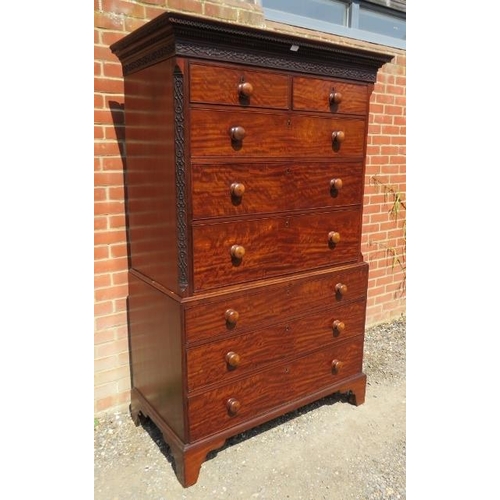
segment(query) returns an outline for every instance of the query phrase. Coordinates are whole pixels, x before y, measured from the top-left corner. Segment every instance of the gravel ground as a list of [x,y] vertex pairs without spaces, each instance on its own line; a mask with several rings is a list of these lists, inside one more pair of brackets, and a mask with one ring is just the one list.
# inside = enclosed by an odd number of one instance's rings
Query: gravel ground
[[172,456],[159,431],[151,421],[145,420],[140,427],[135,427],[127,412],[99,415],[94,434],[94,500],[173,500],[180,499],[203,500],[238,498],[243,499],[339,500],[406,499],[406,363],[405,348],[406,320],[402,318],[367,329],[366,334],[364,370],[368,378],[366,402],[357,408],[334,396],[325,398],[230,439],[223,448],[210,453],[201,468],[198,482],[190,488],[182,488],[174,473]]

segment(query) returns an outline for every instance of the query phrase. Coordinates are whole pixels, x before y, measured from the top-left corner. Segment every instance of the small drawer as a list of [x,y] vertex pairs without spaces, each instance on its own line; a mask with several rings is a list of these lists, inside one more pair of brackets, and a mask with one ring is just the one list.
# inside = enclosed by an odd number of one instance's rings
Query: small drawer
[[209,344],[203,344],[188,350],[187,361],[188,390],[192,391],[214,383],[226,382],[291,356],[309,352],[321,346],[337,343],[364,333],[366,300],[332,306],[330,309],[310,312],[298,319],[290,318],[283,322],[270,326],[265,325],[249,333],[214,341]]
[[266,112],[251,110],[246,112],[215,109],[191,109],[191,150],[193,158],[217,156],[229,158],[270,157],[296,158],[303,157],[310,159],[318,158],[325,159],[350,157],[362,159],[364,155],[366,121],[360,118],[335,118],[324,115],[295,114],[284,112]]
[[349,342],[334,345],[297,359],[286,361],[279,365],[248,377],[206,392],[188,397],[188,413],[190,440],[195,441],[248,420],[299,398],[331,386],[333,392],[335,384],[362,372],[363,337],[360,336]]
[[199,291],[298,272],[328,266],[357,262],[360,256],[361,208],[348,210],[335,211],[215,223],[206,223],[193,226],[193,273],[194,291]]
[[242,67],[234,68],[222,66],[194,63],[190,65],[190,99],[192,103],[203,103],[252,107],[259,107],[279,109],[289,109],[289,76],[272,72],[258,71]]
[[323,158],[364,158],[365,148],[366,123],[364,119],[346,118],[335,118],[306,115],[294,115],[291,122],[293,148],[289,148],[293,156],[294,149],[298,152],[298,156],[314,157],[319,155]]
[[188,346],[193,347],[204,342],[220,339],[232,335],[248,333],[256,329],[269,327],[283,322],[283,317],[290,321],[303,317],[314,317],[318,311],[333,308],[339,305],[366,299],[366,294],[368,279],[368,265],[363,262],[358,264],[313,273],[306,277],[294,277],[281,282],[263,286],[249,287],[224,292],[214,298],[199,299],[185,302],[184,309],[186,340]]
[[192,183],[193,195],[192,199],[193,219],[284,211],[313,208],[318,209],[344,206],[361,205],[363,200],[363,162],[341,163],[275,163],[267,162],[262,164],[250,163],[193,164],[192,169]]
[[293,102],[292,106],[294,110],[313,111],[317,111],[329,113],[364,115],[368,112],[369,98],[368,86],[350,83],[334,80],[303,77],[293,77]]

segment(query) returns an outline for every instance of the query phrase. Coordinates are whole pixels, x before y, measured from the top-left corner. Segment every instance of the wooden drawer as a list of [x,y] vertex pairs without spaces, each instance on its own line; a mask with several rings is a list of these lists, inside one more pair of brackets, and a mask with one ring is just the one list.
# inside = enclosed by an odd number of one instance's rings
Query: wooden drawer
[[[194,290],[198,291],[323,267],[358,261],[360,253],[361,209],[355,209],[288,216],[274,217],[202,224],[193,226],[193,276]],[[329,238],[336,235],[340,235],[340,241],[333,245]],[[237,256],[244,252],[243,257]]]
[[270,326],[265,326],[246,334],[235,336],[195,347],[187,352],[187,366],[188,388],[191,391],[213,383],[226,382],[293,355],[296,356],[336,342],[342,341],[364,333],[366,300],[362,300],[332,307],[328,309],[314,312],[297,319],[292,319]]
[[[284,363],[248,377],[223,386],[188,398],[188,412],[190,439],[195,441],[255,417],[274,408],[339,382],[362,371],[363,336],[359,336],[350,342],[340,343],[315,352],[307,356]],[[236,413],[232,413],[227,407],[232,400],[240,407]],[[343,364],[337,372],[332,366],[333,361],[339,361]]]
[[[281,109],[289,109],[289,79],[287,75],[264,71],[259,71],[243,67],[236,68],[214,65],[191,63],[190,68],[190,99],[192,103],[204,103],[228,105],[251,107],[261,107]],[[250,96],[244,94],[250,91]]]
[[[196,164],[192,166],[192,189],[194,194],[192,200],[193,219],[216,217],[315,208],[323,208],[363,204],[363,162],[343,163],[274,163],[264,163]],[[340,179],[341,185],[340,189],[331,186],[334,180],[338,186]]]
[[[202,157],[219,156],[237,158],[260,157],[282,157],[295,158],[299,157],[328,159],[335,158],[352,157],[361,159],[364,154],[365,120],[361,118],[340,118],[320,115],[294,114],[286,112],[238,111],[214,109],[191,109],[191,151],[193,157]],[[231,139],[231,130],[239,127],[244,128],[244,139],[237,141]],[[342,143],[332,140],[332,133],[342,131],[345,137]]]
[[[313,273],[305,277],[295,277],[276,283],[228,292],[215,297],[185,302],[184,318],[187,344],[192,347],[207,341],[219,340],[230,335],[240,334],[282,323],[284,318],[288,321],[311,315],[318,311],[366,298],[368,278],[368,265],[364,262],[357,264]],[[346,288],[343,294],[337,292],[337,284],[343,284]],[[235,312],[228,321],[227,311]]]
[[[369,96],[367,85],[354,84],[335,80],[311,78],[307,77],[293,77],[293,97],[292,106],[294,110],[313,111],[317,111],[330,113],[364,115],[368,112]],[[341,99],[338,103],[331,102],[330,98],[331,94],[335,94],[335,100]]]

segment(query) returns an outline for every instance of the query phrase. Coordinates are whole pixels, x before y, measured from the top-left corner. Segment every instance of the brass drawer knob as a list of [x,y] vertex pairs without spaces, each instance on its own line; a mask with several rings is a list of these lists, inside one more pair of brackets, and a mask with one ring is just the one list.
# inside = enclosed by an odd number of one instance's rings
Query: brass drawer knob
[[241,126],[230,127],[230,136],[233,141],[237,141],[238,142],[243,140],[246,134],[246,133],[245,129]]
[[330,244],[338,244],[340,241],[340,233],[339,233],[335,231],[331,231],[328,235],[328,240]]
[[236,198],[241,198],[245,192],[245,188],[244,184],[235,182],[231,184],[230,191],[232,196]]
[[232,398],[228,399],[226,404],[229,414],[233,415],[237,414],[241,407],[241,403],[236,399],[235,398]]
[[235,368],[240,365],[240,356],[236,353],[231,351],[227,353],[225,357],[227,364],[231,367]]
[[342,94],[334,89],[332,89],[330,94],[329,96],[329,100],[330,104],[339,104],[342,100]]
[[334,374],[337,374],[342,370],[343,364],[340,360],[334,359],[331,364],[332,370]]
[[337,191],[341,190],[343,186],[343,182],[342,179],[338,178],[335,178],[330,180],[330,189],[333,190]]
[[243,246],[234,244],[236,245],[232,245],[231,249],[230,250],[231,256],[236,259],[242,259],[245,254],[245,249]]
[[236,310],[232,309],[227,309],[225,313],[225,318],[227,322],[233,325],[235,325],[239,319],[239,314]]
[[238,93],[242,96],[246,97],[250,97],[253,93],[253,87],[251,83],[247,82],[243,82],[238,85]]
[[335,289],[336,293],[342,296],[344,296],[347,292],[347,287],[345,284],[341,283],[337,283],[335,286]]
[[332,141],[340,144],[341,143],[345,140],[345,135],[344,131],[336,131],[332,132]]
[[333,330],[339,334],[343,332],[345,329],[345,323],[339,320],[335,320],[334,322],[333,320],[332,326]]

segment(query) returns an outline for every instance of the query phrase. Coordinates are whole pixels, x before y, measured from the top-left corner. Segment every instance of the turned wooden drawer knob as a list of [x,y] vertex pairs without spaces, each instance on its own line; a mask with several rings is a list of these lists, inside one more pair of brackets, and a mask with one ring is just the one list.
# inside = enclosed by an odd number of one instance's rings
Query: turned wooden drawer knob
[[240,198],[242,197],[245,191],[245,187],[243,184],[234,182],[236,183],[232,183],[230,188],[231,194],[233,197]]
[[236,259],[242,259],[245,254],[245,250],[243,246],[239,245],[232,245],[231,249],[230,250],[231,256]]
[[333,244],[336,244],[340,242],[340,233],[339,233],[335,231],[331,231],[328,235],[329,242]]
[[240,362],[240,356],[236,353],[231,351],[227,353],[225,358],[228,365],[232,367],[236,367],[239,366]]
[[253,87],[251,83],[247,82],[243,82],[238,85],[238,90],[239,94],[245,97],[250,97],[253,93]]
[[235,324],[236,324],[239,318],[239,314],[236,310],[232,309],[228,309],[225,313],[225,318],[227,322],[234,325]]
[[343,186],[343,182],[342,179],[338,178],[335,178],[330,180],[330,188],[333,190],[341,190]]
[[330,104],[339,104],[342,100],[342,94],[339,92],[332,89],[331,94],[330,92],[329,98]]
[[333,373],[339,373],[341,370],[343,366],[343,363],[340,361],[336,359],[334,359],[331,364]]
[[229,413],[233,415],[237,414],[241,407],[241,403],[236,399],[234,398],[230,398],[229,400],[228,398],[226,405]]
[[345,133],[342,131],[336,131],[332,132],[332,140],[333,142],[342,143],[345,139]]
[[342,333],[345,329],[345,323],[339,320],[335,320],[332,324],[333,329],[339,333]]
[[337,283],[335,287],[335,291],[338,293],[343,296],[344,295],[347,293],[347,287],[345,284],[341,283]]
[[231,139],[234,141],[242,141],[246,134],[246,132],[244,128],[240,126],[234,126],[236,127],[231,127],[230,132]]

